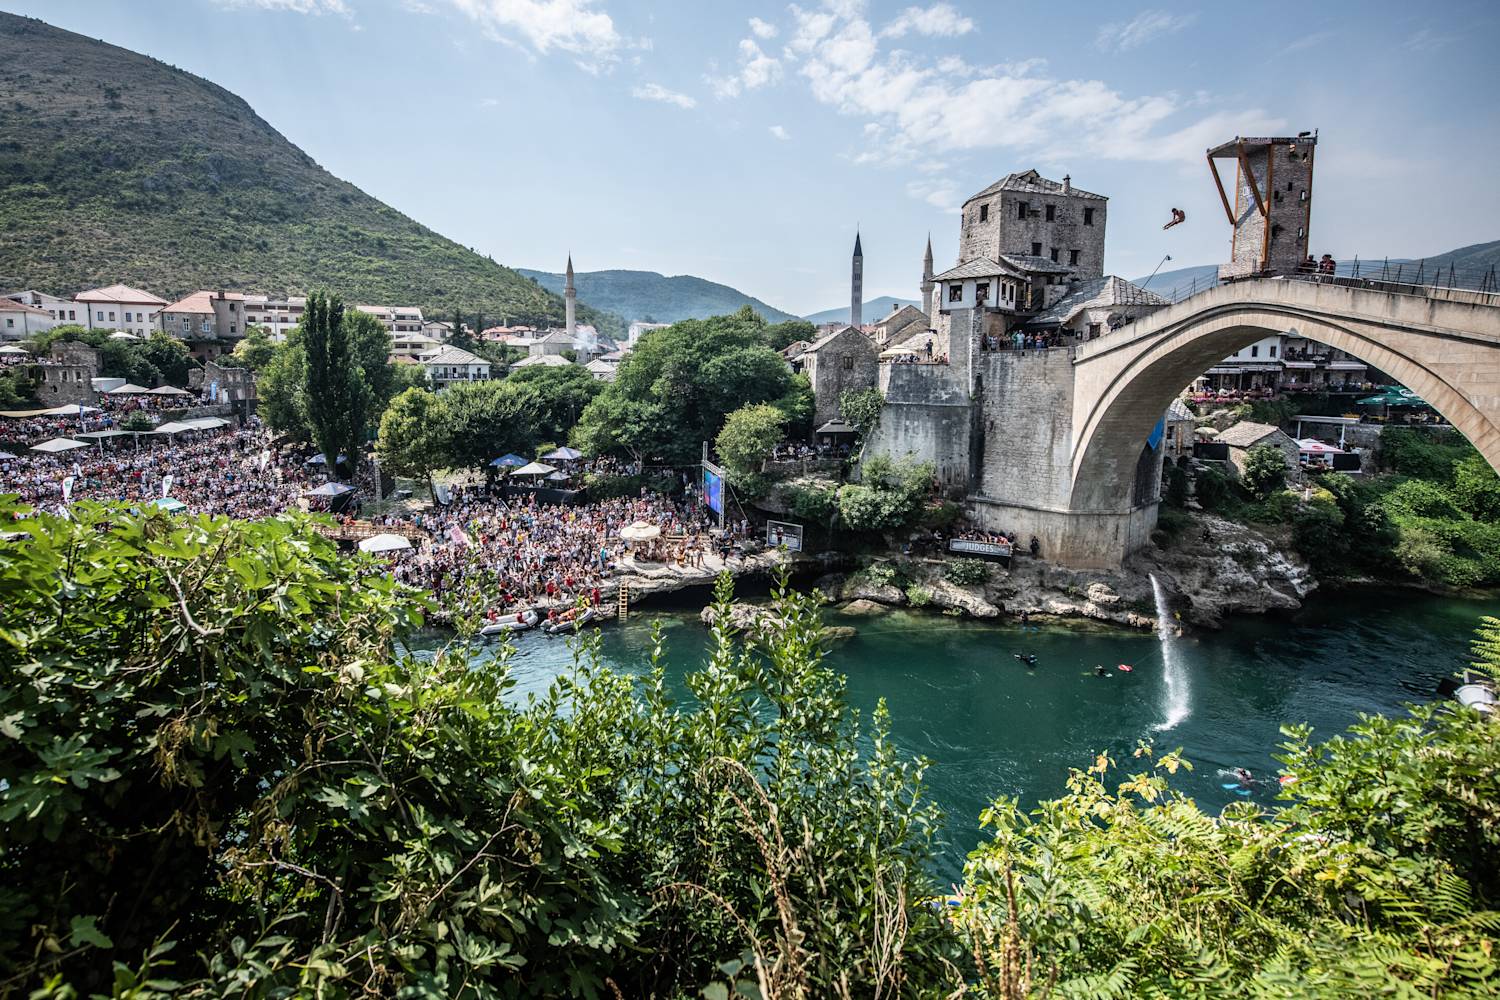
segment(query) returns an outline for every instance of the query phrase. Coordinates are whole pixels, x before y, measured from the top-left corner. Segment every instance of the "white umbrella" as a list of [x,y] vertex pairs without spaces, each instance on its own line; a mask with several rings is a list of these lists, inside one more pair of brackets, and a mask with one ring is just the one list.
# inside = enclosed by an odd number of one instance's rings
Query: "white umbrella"
[[582,451],[568,447],[560,447],[542,457],[548,460],[574,461],[583,457]]
[[224,427],[229,425],[229,421],[219,417],[205,417],[203,418],[196,418],[182,421],[183,424],[193,429],[198,430],[215,429]]
[[139,394],[148,394],[151,390],[129,382],[110,390],[106,390],[106,394],[126,395]]
[[353,492],[353,488],[339,483],[329,482],[317,488],[307,491],[307,495],[313,496],[326,497],[330,498]]
[[31,447],[31,450],[46,453],[57,453],[78,448],[84,448],[89,447],[88,443],[67,438],[54,438]]
[[620,537],[628,541],[645,541],[653,539],[659,536],[661,532],[659,526],[643,521],[638,521],[620,530]]
[[358,548],[362,551],[370,553],[380,553],[392,551],[411,549],[412,545],[410,539],[401,535],[390,533],[381,533],[362,540],[358,544]]
[[0,354],[7,355],[26,355],[30,353],[24,349],[15,345],[8,345],[0,348]]
[[192,395],[185,390],[168,385],[165,385],[145,391],[149,394],[158,395],[185,396]]
[[18,456],[9,452],[4,451],[0,451],[0,460],[12,460],[17,458]]
[[882,351],[879,356],[881,358],[892,358],[900,356],[915,356],[919,354],[917,350],[904,346],[896,346]]
[[79,439],[86,438],[95,440],[125,436],[130,436],[132,432],[114,429],[91,432],[82,432],[75,435]]
[[183,432],[197,429],[187,423],[181,422],[171,421],[160,425],[153,430],[145,433],[172,435]]
[[555,467],[538,462],[533,462],[523,467],[515,470],[512,474],[514,476],[541,476],[556,471]]

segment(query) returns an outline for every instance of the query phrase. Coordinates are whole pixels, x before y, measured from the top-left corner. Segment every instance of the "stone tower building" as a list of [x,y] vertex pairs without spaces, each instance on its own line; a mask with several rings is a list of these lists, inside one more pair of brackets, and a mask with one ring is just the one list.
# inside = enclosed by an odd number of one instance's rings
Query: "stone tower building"
[[565,290],[565,328],[566,334],[570,341],[576,337],[576,292],[574,278],[574,270],[570,253],[567,260]]
[[[1223,207],[1233,228],[1230,263],[1219,268],[1222,279],[1293,273],[1308,253],[1312,179],[1316,134],[1304,133],[1295,137],[1237,138],[1207,151],[1208,160]],[[1234,203],[1231,207],[1216,163],[1217,159],[1234,159],[1237,163]]]
[[1070,268],[1074,280],[1102,277],[1108,198],[1072,187],[1069,175],[1059,182],[1043,178],[1035,169],[1007,175],[966,201],[962,208],[959,257],[960,262],[981,258],[995,260],[1003,256],[1041,258]]
[[858,330],[862,325],[863,264],[863,259],[860,236],[857,230],[852,260],[851,293],[851,314],[850,325]]
[[929,323],[934,315],[933,308],[933,292],[935,288],[933,252],[929,234],[923,260],[923,274],[921,286],[922,300],[922,311],[929,319]]

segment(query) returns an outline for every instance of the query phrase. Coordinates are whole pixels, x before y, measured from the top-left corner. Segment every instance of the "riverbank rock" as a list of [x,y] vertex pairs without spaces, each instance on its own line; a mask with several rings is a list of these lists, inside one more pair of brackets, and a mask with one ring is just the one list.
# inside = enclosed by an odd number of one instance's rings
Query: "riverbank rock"
[[843,601],[869,601],[889,605],[900,605],[905,603],[906,599],[902,590],[893,584],[880,584],[866,578],[861,574],[855,574],[845,581],[839,595]]
[[[735,602],[728,607],[728,625],[731,630],[738,632],[758,632],[762,625],[776,618],[774,609],[740,602]],[[711,604],[704,607],[700,613],[700,620],[706,625],[713,627],[717,621],[717,608]]]
[[971,616],[981,618],[995,618],[1000,616],[1001,610],[978,593],[942,578],[936,578],[926,584],[930,594],[932,604],[942,609],[957,609]]
[[888,613],[890,609],[885,605],[867,599],[860,599],[849,602],[840,609],[841,614],[858,617],[868,617]]
[[846,641],[853,638],[857,635],[857,630],[850,626],[826,626],[821,630],[820,639],[825,647],[838,642]]
[[1290,543],[1250,527],[1202,513],[1166,548],[1153,548],[1130,558],[1126,568],[1148,578],[1153,573],[1167,585],[1183,618],[1195,625],[1219,628],[1227,615],[1297,610],[1318,584],[1309,567],[1291,552]]

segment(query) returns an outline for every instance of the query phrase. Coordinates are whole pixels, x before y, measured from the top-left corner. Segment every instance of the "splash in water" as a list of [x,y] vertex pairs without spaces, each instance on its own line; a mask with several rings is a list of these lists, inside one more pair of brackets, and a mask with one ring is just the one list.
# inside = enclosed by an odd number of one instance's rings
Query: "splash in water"
[[1190,714],[1188,680],[1177,649],[1177,637],[1171,625],[1171,612],[1165,589],[1153,573],[1151,578],[1157,619],[1157,630],[1162,654],[1164,687],[1162,703],[1163,720],[1152,728],[1158,731],[1172,730]]

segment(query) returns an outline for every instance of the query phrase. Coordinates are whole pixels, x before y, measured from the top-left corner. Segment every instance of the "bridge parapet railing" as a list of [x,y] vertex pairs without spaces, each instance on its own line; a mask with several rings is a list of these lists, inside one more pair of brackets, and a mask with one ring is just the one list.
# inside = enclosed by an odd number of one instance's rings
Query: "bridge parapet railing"
[[[1424,260],[1367,260],[1356,257],[1351,260],[1338,262],[1332,272],[1302,271],[1280,276],[1289,279],[1384,291],[1449,301],[1488,305],[1500,305],[1500,270],[1495,265],[1461,267],[1451,262],[1431,262]],[[1162,296],[1174,304],[1230,281],[1258,277],[1245,269],[1223,264],[1215,273],[1167,288],[1147,286],[1148,290]]]

